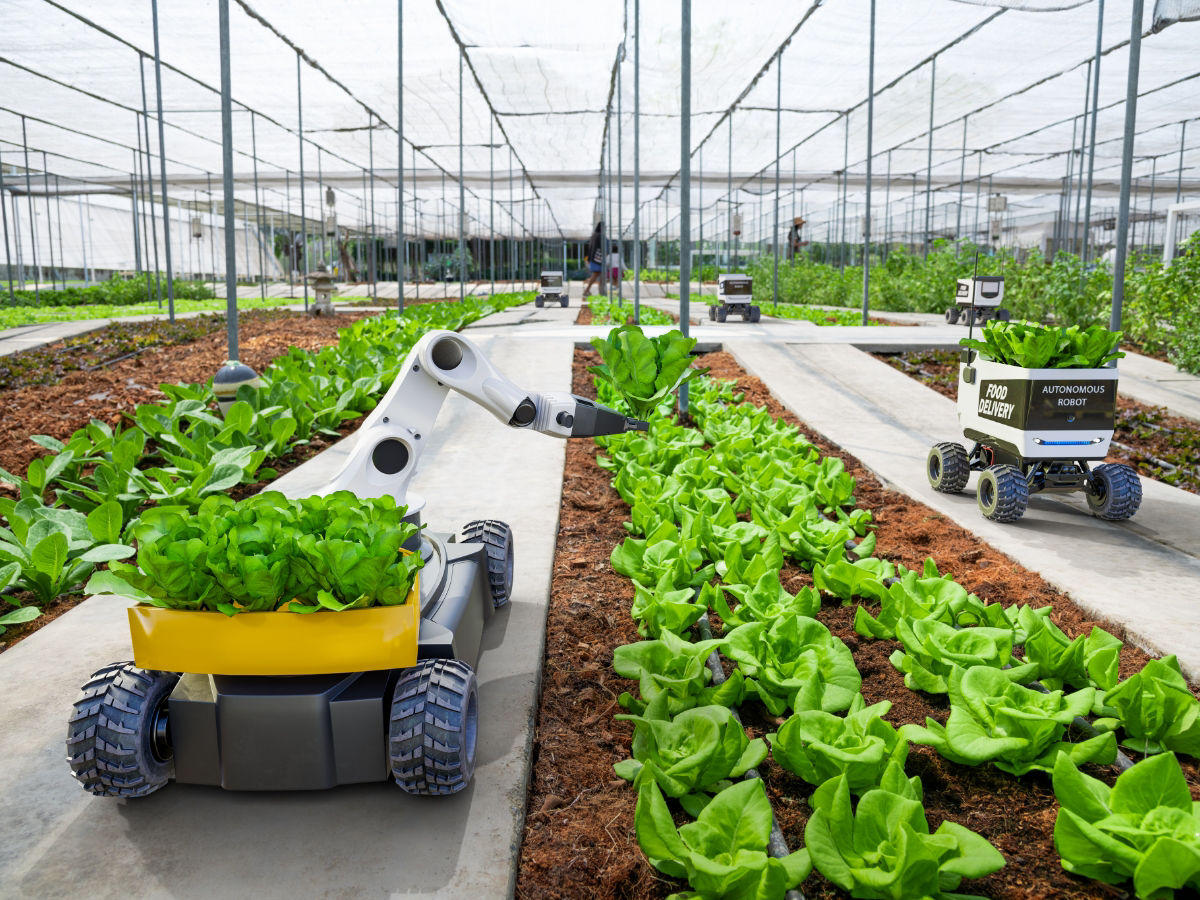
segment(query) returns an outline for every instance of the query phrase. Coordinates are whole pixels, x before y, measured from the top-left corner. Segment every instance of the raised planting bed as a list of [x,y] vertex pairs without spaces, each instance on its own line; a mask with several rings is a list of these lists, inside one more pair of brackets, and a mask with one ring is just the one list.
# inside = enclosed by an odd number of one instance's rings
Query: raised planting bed
[[[1118,387],[1116,425],[1107,461],[1124,463],[1134,466],[1142,476],[1163,482],[1193,493],[1200,493],[1200,423],[1184,417],[1171,415],[1166,408],[1145,405],[1120,394]],[[927,350],[895,354],[875,353],[876,357],[951,399],[956,399],[960,357],[957,351]]]
[[[621,325],[633,322],[633,299],[626,299],[623,304],[615,300],[609,302],[606,297],[593,295],[585,298],[586,302],[581,304],[575,320],[575,325]],[[679,315],[658,309],[641,300],[639,311],[642,325],[660,325],[679,324]],[[697,321],[691,319],[691,324],[696,325]]]
[[[610,552],[631,534],[622,524],[631,512],[610,484],[614,474],[597,466],[593,450],[569,444],[548,624],[545,669],[537,726],[535,759],[517,887],[517,897],[663,897],[686,888],[686,883],[660,874],[645,859],[635,834],[636,790],[615,774],[613,766],[629,758],[633,727],[614,718],[622,692],[638,693],[637,683],[619,677],[612,668],[615,649],[643,639],[629,613],[636,597],[633,582],[614,571]],[[949,820],[980,834],[1004,855],[1005,866],[985,877],[965,881],[958,891],[1004,898],[1129,896],[1129,883],[1116,888],[1063,871],[1051,837],[1058,808],[1049,774],[1036,771],[1017,777],[988,764],[968,766],[948,761],[928,746],[911,746],[905,774],[922,778],[929,830]],[[856,507],[871,511],[876,529],[875,559],[919,571],[927,557],[987,603],[1054,607],[1050,619],[1070,637],[1085,635],[1097,624],[1122,639],[1122,630],[1090,619],[1040,577],[908,496],[887,490],[855,460],[807,429],[778,404],[758,379],[746,377],[725,353],[700,358],[716,377],[736,379],[736,390],[780,419],[802,428],[823,455],[840,458],[855,480]],[[886,720],[896,726],[946,722],[949,710],[948,696],[910,689],[889,658],[902,646],[894,639],[869,640],[854,631],[855,605],[844,605],[827,591],[814,617],[848,648],[861,678],[865,703],[891,702]],[[768,758],[757,767],[789,850],[804,847],[813,787]],[[750,739],[778,730],[786,715],[773,716],[758,699],[748,699],[739,708]],[[791,595],[815,584],[811,573],[789,561],[780,572],[781,587]],[[573,391],[594,397],[586,367],[600,362],[595,354],[576,351]],[[1114,662],[1121,678],[1135,674],[1150,660],[1137,648],[1125,645]],[[814,871],[800,886],[806,898],[848,896]],[[1179,755],[1191,797],[1200,799],[1200,768],[1194,759]],[[1084,765],[1084,771],[1112,785],[1118,772],[1114,766]],[[676,826],[694,818],[672,804]],[[877,603],[859,599],[868,613],[881,616]],[[722,622],[709,611],[715,633],[721,634]],[[722,671],[732,674],[732,660],[725,658]]]

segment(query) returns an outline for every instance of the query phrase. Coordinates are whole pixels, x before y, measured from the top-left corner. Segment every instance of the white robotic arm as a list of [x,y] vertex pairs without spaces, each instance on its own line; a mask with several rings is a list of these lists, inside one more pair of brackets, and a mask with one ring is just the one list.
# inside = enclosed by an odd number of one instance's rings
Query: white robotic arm
[[596,436],[648,429],[646,423],[566,392],[533,392],[520,389],[496,369],[473,342],[452,331],[432,331],[423,336],[412,349],[388,393],[364,421],[358,432],[358,440],[346,463],[321,492],[348,490],[361,497],[393,496],[400,505],[408,502],[407,489],[446,396],[450,388],[481,405],[510,427],[525,428],[561,438]]

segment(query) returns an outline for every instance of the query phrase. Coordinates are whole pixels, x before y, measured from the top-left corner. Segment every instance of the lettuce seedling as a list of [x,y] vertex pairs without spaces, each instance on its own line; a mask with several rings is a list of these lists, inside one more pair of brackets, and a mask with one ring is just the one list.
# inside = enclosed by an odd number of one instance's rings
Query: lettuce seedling
[[[842,774],[818,786],[809,801],[814,811],[805,828],[805,841],[816,870],[853,897],[904,900],[953,896],[962,879],[984,877],[1005,865],[1004,856],[983,837],[956,823],[945,821],[931,835],[921,799],[905,790],[893,773],[888,785],[867,791],[852,809],[849,779]],[[894,785],[900,789],[895,792],[887,788]]]
[[710,686],[712,675],[705,661],[722,642],[720,638],[691,642],[669,631],[663,631],[658,640],[638,642],[614,648],[613,669],[622,677],[638,680],[641,700],[623,692],[618,699],[621,706],[638,714],[644,712],[648,703],[664,693],[669,697],[668,713],[673,716],[693,707],[704,705],[736,706],[742,701],[744,687],[742,674],[736,670],[722,685]]
[[762,762],[768,753],[763,738],[748,740],[744,729],[728,707],[708,705],[685,710],[672,718],[668,715],[668,697],[664,692],[648,705],[643,715],[617,715],[615,719],[633,721],[635,725],[632,747],[633,758],[619,762],[614,767],[616,774],[638,786],[647,779],[655,781],[667,796],[681,798],[686,795],[717,790]]
[[595,338],[590,341],[602,357],[603,365],[589,367],[589,371],[613,386],[625,400],[634,416],[647,419],[662,401],[680,386],[708,371],[692,368],[690,354],[697,341],[693,338],[686,338],[676,329],[657,337],[647,337],[637,325],[628,325],[612,330],[606,338]]
[[1032,770],[1051,771],[1058,753],[1065,752],[1077,763],[1092,762],[1109,765],[1116,758],[1116,742],[1113,733],[1103,733],[1079,743],[1069,743],[1061,739],[1075,718],[1091,712],[1096,690],[1087,688],[1065,695],[1060,691],[1041,693],[1013,683],[1002,670],[986,666],[976,666],[968,669],[953,668],[948,679],[951,710],[946,726],[929,717],[925,726],[905,725],[900,730],[901,736],[915,743],[932,746],[946,759],[965,765],[976,765],[990,761],[1002,770],[1020,776]]
[[878,786],[887,767],[894,763],[902,769],[908,753],[908,744],[891,724],[882,718],[890,710],[891,702],[885,701],[867,707],[860,693],[855,698],[844,718],[817,710],[802,711],[791,716],[776,733],[767,735],[773,760],[814,786],[838,775],[845,775],[851,791],[857,794]]
[[1121,723],[1125,736],[1122,745],[1141,753],[1157,753],[1170,750],[1200,758],[1200,703],[1187,686],[1175,655],[1170,655],[1158,660],[1152,660],[1140,671],[1104,694],[1103,704]]
[[983,665],[1002,670],[1005,677],[1016,683],[1032,680],[1039,669],[1035,662],[1005,669],[1012,657],[1013,637],[1012,630],[982,626],[959,629],[932,619],[902,619],[896,624],[896,636],[903,645],[903,650],[897,650],[888,658],[894,667],[905,674],[905,685],[911,689],[944,694],[948,689],[947,677],[957,669]]
[[733,628],[726,636],[721,650],[737,663],[746,678],[746,696],[757,696],[773,715],[781,715],[790,705],[794,710],[817,709],[833,712],[847,709],[861,688],[861,679],[850,650],[819,621],[805,616],[794,615],[771,622],[753,622]]
[[1193,802],[1186,780],[1175,755],[1169,752],[1142,760],[1118,776],[1113,788],[1081,772],[1066,754],[1058,755],[1053,770],[1053,787],[1060,806],[1054,829],[1055,846],[1065,871],[1117,885],[1131,878],[1137,896],[1146,900],[1170,899],[1178,889],[1200,890],[1200,803]]
[[807,848],[795,851],[780,860],[767,854],[773,816],[761,779],[749,779],[723,789],[699,814],[697,820],[677,828],[657,783],[648,780],[641,785],[634,817],[638,842],[651,864],[666,875],[687,880],[696,893],[675,896],[731,899],[780,897],[807,878],[812,867]]

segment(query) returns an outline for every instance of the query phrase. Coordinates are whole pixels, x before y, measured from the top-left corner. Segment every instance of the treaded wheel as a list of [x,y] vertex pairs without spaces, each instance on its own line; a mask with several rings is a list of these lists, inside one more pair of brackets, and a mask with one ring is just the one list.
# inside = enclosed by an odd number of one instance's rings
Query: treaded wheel
[[1007,322],[1011,320],[1011,311],[1007,309],[997,308],[995,312],[995,317],[998,321]]
[[564,308],[568,307],[569,303],[569,298],[566,294],[559,297],[561,307]]
[[718,322],[726,322],[728,313],[727,309],[723,306],[715,307],[715,320]]
[[1142,490],[1139,477],[1132,467],[1122,464],[1101,464],[1090,472],[1090,488],[1086,493],[1088,504],[1093,514],[1102,519],[1116,521],[1128,519],[1136,513],[1142,500]]
[[178,674],[137,668],[132,662],[120,662],[99,669],[82,688],[83,697],[74,703],[68,726],[67,744],[68,762],[74,776],[87,791],[98,796],[135,798],[145,796],[164,786],[173,774],[172,756],[166,728],[166,703],[179,678]]
[[535,308],[543,308],[544,304],[543,297],[539,296],[535,298]]
[[749,309],[748,321],[752,323],[759,323],[761,316],[761,311],[759,306],[751,306]]
[[1020,519],[1028,505],[1028,484],[1022,471],[1014,465],[993,465],[981,472],[977,488],[977,500],[980,510],[984,516],[994,521],[1004,523],[1014,522]]
[[499,608],[509,603],[511,599],[514,567],[514,542],[511,528],[504,522],[497,520],[476,520],[467,524],[462,531],[463,542],[483,543],[486,547],[488,579],[490,594],[495,608]]
[[932,447],[927,457],[927,477],[934,490],[944,493],[960,493],[965,486],[970,476],[970,466],[969,457],[964,447],[956,442],[941,442]]
[[389,758],[393,777],[406,793],[421,795],[444,795],[459,792],[469,784],[475,767],[478,709],[477,679],[471,666],[461,660],[424,660],[401,674],[394,691],[389,718]]
[[972,326],[980,323],[983,319],[982,315],[974,308],[968,308],[963,313],[963,317],[964,321],[967,326]]
[[708,317],[710,321],[715,321],[716,317],[716,307],[711,305],[708,308]]
[[945,313],[945,320],[947,323],[952,325],[958,323],[960,316],[960,310],[956,305],[947,309]]

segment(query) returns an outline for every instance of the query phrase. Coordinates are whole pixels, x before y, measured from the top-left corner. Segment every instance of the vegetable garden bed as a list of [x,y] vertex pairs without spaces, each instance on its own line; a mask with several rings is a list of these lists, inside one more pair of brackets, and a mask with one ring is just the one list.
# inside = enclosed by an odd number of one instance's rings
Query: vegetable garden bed
[[[1126,463],[1136,468],[1140,475],[1195,493],[1200,493],[1200,423],[1184,417],[1171,415],[1166,408],[1146,405],[1118,393],[1116,426],[1108,461]],[[944,350],[929,350],[893,354],[875,353],[876,357],[952,400],[956,399],[958,379],[958,352]]]
[[[637,688],[612,670],[614,649],[641,639],[630,616],[634,584],[613,570],[609,553],[629,535],[622,523],[630,511],[610,484],[612,474],[596,465],[593,446],[569,443],[548,621],[545,668],[537,724],[535,758],[517,886],[517,897],[663,897],[686,886],[655,871],[640,850],[634,830],[635,789],[614,774],[613,765],[628,758],[633,730],[628,722],[613,719],[619,694]],[[981,834],[1003,853],[1007,865],[987,877],[964,882],[959,891],[1008,898],[1130,896],[1127,890],[1065,873],[1051,839],[1058,807],[1048,774],[1033,772],[1017,778],[988,765],[969,767],[946,761],[929,747],[912,746],[906,774],[921,776],[930,829],[950,820]],[[960,527],[907,496],[886,489],[854,459],[819,437],[809,434],[823,455],[839,456],[857,481],[857,505],[872,512],[877,530],[876,557],[918,570],[930,555],[964,587],[989,602],[1054,607],[1052,620],[1070,636],[1083,635],[1096,623],[1122,638],[1121,629],[1092,621],[1052,586]],[[895,726],[947,721],[947,697],[910,690],[887,657],[900,645],[892,640],[865,640],[853,631],[854,606],[842,606],[827,595],[816,617],[851,650],[867,704],[891,701],[888,719]],[[790,850],[802,847],[813,788],[769,759],[758,767]],[[726,354],[711,354],[699,360],[717,377],[737,380],[736,391],[782,420],[804,427],[774,399],[759,379],[747,377]],[[756,699],[740,707],[750,738],[776,730],[783,717],[772,717]],[[596,354],[577,351],[572,390],[585,396],[596,396],[585,366],[599,362]],[[813,583],[811,575],[790,562],[781,570],[781,585],[791,594]],[[800,886],[807,898],[846,896],[816,872]],[[1139,670],[1149,658],[1135,647],[1125,645],[1119,657],[1122,678]],[[1194,759],[1180,755],[1192,797],[1200,797],[1200,768]],[[1112,785],[1116,772],[1114,767],[1084,766],[1085,770]],[[679,812],[676,825],[691,819]]]

